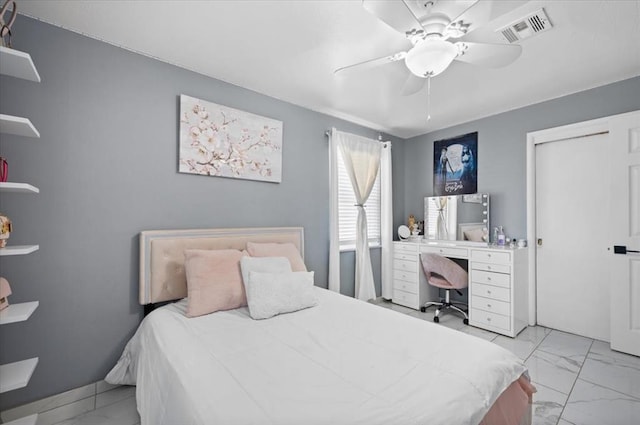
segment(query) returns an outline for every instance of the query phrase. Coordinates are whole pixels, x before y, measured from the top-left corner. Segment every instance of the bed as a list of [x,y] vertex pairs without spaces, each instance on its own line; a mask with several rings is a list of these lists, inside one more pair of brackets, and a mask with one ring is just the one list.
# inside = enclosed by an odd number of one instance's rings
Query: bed
[[316,306],[262,320],[252,320],[248,307],[243,307],[190,318],[186,316],[187,294],[184,261],[184,249],[245,249],[248,241],[291,243],[304,255],[303,228],[250,228],[142,232],[140,238],[140,304],[176,301],[156,309],[145,317],[106,379],[111,384],[136,385],[136,399],[142,425],[277,424],[427,424],[514,425],[531,423],[531,397],[533,389],[526,378],[526,367],[513,354],[492,343],[425,321],[316,287],[312,289],[317,297]]

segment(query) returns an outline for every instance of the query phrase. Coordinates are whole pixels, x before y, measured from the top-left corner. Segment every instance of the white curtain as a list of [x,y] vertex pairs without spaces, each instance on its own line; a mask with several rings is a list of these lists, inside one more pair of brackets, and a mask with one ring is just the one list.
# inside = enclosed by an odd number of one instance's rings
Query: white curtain
[[330,216],[329,231],[330,235],[329,264],[328,289],[335,292],[340,292],[340,252],[339,229],[339,202],[338,179],[338,143],[336,135],[337,130],[332,128],[329,138],[329,155],[330,177],[330,202],[329,200]]
[[392,299],[393,285],[393,251],[392,242],[393,238],[392,179],[392,165],[391,142],[384,142],[381,154],[381,219],[381,275],[382,297],[386,299]]
[[[334,170],[337,159],[337,149],[339,149],[357,201],[355,206],[358,210],[356,229],[356,252],[355,295],[358,299],[367,301],[376,298],[375,288],[369,250],[366,212],[364,206],[374,185],[380,166],[382,144],[378,141],[347,133],[337,131],[333,129],[331,134],[330,157],[332,164],[331,180],[337,179],[337,170]],[[339,291],[339,242],[337,235],[337,205],[337,184],[330,187],[332,191],[330,205],[332,213],[336,212],[331,220],[330,265],[330,289]],[[338,253],[338,261],[335,261],[336,245]]]

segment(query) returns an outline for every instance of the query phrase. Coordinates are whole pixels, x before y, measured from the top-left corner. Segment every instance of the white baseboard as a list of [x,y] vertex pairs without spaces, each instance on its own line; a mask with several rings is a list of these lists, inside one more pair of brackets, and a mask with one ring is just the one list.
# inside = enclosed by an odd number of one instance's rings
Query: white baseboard
[[8,422],[34,414],[38,414],[38,425],[51,425],[121,400],[123,398],[131,396],[132,388],[109,384],[103,381],[93,383],[7,410],[0,412],[0,419],[3,423]]

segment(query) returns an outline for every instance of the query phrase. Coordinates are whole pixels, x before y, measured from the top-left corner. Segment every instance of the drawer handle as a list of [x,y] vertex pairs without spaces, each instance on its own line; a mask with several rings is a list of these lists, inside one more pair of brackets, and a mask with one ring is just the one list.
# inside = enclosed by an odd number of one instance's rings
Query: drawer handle
[[490,322],[491,322],[491,318],[489,317],[487,317],[487,321]]
[[487,294],[491,294],[491,290],[487,290]]
[[490,259],[492,255],[490,253],[486,255],[489,257]]
[[491,308],[491,304],[487,304],[487,307],[490,308]]
[[491,281],[492,280],[491,277],[487,277],[487,281]]
[[487,269],[490,270],[492,269],[491,266],[487,266]]

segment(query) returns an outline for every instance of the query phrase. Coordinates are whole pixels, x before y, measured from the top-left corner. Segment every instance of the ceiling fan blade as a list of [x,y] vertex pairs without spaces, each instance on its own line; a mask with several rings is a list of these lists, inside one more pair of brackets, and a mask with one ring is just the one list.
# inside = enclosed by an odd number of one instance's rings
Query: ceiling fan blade
[[426,78],[419,77],[413,74],[414,73],[410,73],[404,84],[401,91],[401,96],[407,96],[412,95],[420,91],[424,87],[427,80]]
[[522,49],[521,45],[494,44],[465,42],[455,43],[462,53],[454,59],[459,61],[492,68],[497,68],[505,66],[513,62],[520,56]]
[[423,30],[421,25],[404,1],[392,0],[394,1],[368,0],[363,0],[363,7],[369,12],[402,34],[419,32]]
[[452,35],[451,38],[457,38],[469,33],[475,29],[485,25],[494,18],[494,2],[491,0],[482,1],[478,0],[459,15],[450,21],[449,27],[456,27],[462,25],[465,29],[464,33],[460,33],[459,35]]
[[358,63],[339,68],[334,71],[334,75],[345,75],[351,71],[356,70],[365,70],[370,69],[390,63],[399,61],[404,59],[407,53],[405,52],[400,52],[395,54],[379,58],[373,59]]

